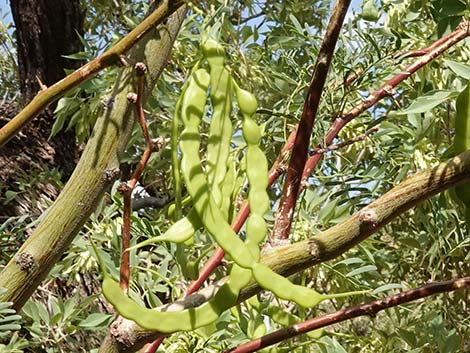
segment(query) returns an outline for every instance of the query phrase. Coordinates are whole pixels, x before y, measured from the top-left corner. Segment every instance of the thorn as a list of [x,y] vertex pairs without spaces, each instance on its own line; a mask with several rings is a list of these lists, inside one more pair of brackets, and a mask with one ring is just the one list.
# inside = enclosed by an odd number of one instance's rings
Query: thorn
[[47,89],[47,87],[41,80],[38,76],[39,75],[35,75],[37,81],[40,87],[40,90],[43,91]]

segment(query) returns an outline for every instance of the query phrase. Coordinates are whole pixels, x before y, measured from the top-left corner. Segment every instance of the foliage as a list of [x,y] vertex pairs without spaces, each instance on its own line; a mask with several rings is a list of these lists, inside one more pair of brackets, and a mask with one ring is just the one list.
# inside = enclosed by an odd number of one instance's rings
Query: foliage
[[[454,132],[455,98],[468,79],[470,50],[461,43],[398,86],[395,92],[346,126],[335,142],[348,140],[377,125],[379,132],[362,142],[325,154],[321,165],[309,179],[309,185],[300,198],[292,234],[293,241],[305,239],[340,222],[416,171],[430,168],[449,155]],[[218,28],[227,53],[227,64],[233,76],[257,96],[260,106],[257,119],[264,129],[263,150],[272,164],[292,127],[298,121],[330,7],[330,1],[317,1],[314,8],[309,1],[235,2],[229,5],[214,1],[194,6],[180,33],[169,64],[146,107],[150,136],[170,138],[175,103],[194,64],[201,56],[201,36],[211,27]],[[370,289],[370,298],[382,297],[398,290],[416,287],[427,281],[468,275],[470,246],[462,210],[445,192],[398,218],[384,229],[341,257],[292,277],[296,283],[308,284],[326,293]],[[312,149],[322,140],[333,119],[353,107],[414,59],[400,57],[404,52],[425,47],[453,29],[469,11],[468,1],[437,1],[383,0],[379,3],[365,0],[359,13],[348,17],[336,53],[315,125]],[[81,348],[95,349],[112,319],[93,294],[82,300],[80,291],[71,289],[88,276],[87,286],[96,293],[97,280],[92,274],[98,269],[87,238],[92,237],[99,247],[107,269],[116,275],[119,264],[122,202],[115,185],[48,278],[48,283],[62,283],[63,293],[55,288],[42,291],[22,309],[23,329],[13,335],[6,349],[21,351],[26,338],[30,347],[40,347],[49,353]],[[469,350],[469,323],[465,293],[455,294],[391,309],[376,317],[356,320],[327,329],[322,337],[303,336],[281,343],[277,351],[312,352],[464,352]],[[364,301],[363,297],[334,300],[314,309],[303,309],[277,299],[268,293],[262,293],[254,300],[241,304],[224,314],[213,325],[165,339],[163,352],[216,352],[251,339],[281,326],[269,314],[274,306],[303,319]],[[209,236],[201,231],[196,234],[194,245],[159,244],[131,252],[132,275],[129,296],[150,308],[173,301],[181,296],[194,274],[186,264],[206,259],[215,246]],[[73,56],[78,59],[91,59],[136,24],[147,9],[146,1],[89,0],[85,2],[90,10],[84,39],[86,50]],[[114,80],[115,69],[109,69],[60,100],[56,110],[54,131],[74,128],[80,141],[85,141],[106,100],[106,93]],[[151,158],[141,182],[150,193],[163,192],[173,197],[174,187],[171,175],[171,150],[168,143],[165,150]],[[163,210],[148,209],[132,213],[132,244],[164,233],[171,222],[166,206]],[[14,244],[8,255],[22,242],[23,218],[9,220],[0,230],[0,244]],[[144,147],[140,131],[136,126],[123,161],[131,165],[137,162]],[[270,191],[272,207],[275,211],[282,184],[281,178]],[[12,69],[0,86],[1,93],[14,88]],[[241,151],[245,145],[235,132],[231,144]],[[32,186],[32,179],[21,182],[23,192]],[[245,196],[244,180],[240,179],[241,196]],[[344,84],[353,73],[358,77],[351,83]],[[218,279],[225,271],[223,267],[214,273]],[[266,218],[272,223],[274,215],[272,211]],[[2,253],[1,264],[8,260]],[[111,5],[117,15],[108,12]],[[4,60],[10,69],[12,60]]]

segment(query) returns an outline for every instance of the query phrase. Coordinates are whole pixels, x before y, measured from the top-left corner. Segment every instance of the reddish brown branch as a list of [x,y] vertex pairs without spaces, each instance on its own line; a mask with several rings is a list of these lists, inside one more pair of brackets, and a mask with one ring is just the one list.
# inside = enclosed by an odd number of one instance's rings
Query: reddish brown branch
[[[393,95],[395,87],[421,68],[436,58],[449,48],[470,35],[469,26],[470,21],[464,20],[455,31],[450,34],[443,39],[442,38],[427,48],[423,49],[426,54],[407,67],[388,81],[366,99],[342,116],[336,119],[325,136],[324,141],[324,145],[328,146],[338,135],[341,130],[345,125],[384,98]],[[302,181],[301,192],[305,185],[304,181],[311,175],[313,170],[321,158],[321,155],[314,155],[307,160],[302,176]]]
[[288,239],[294,210],[298,196],[302,174],[308,157],[308,152],[313,125],[333,55],[342,25],[351,0],[337,0],[320,49],[300,120],[286,176],[273,230],[272,241],[276,241]]
[[393,57],[396,58],[402,59],[414,57],[419,57],[427,54],[432,50],[446,41],[451,37],[453,36],[454,32],[452,32],[442,37],[434,42],[429,46],[427,48],[415,50],[407,52],[396,53]]
[[361,316],[373,316],[385,309],[427,297],[435,294],[470,288],[470,277],[465,277],[459,279],[441,282],[432,282],[421,287],[407,291],[382,299],[377,300],[364,304],[348,308],[328,314],[313,318],[309,320],[286,327],[257,339],[241,345],[233,349],[225,351],[225,353],[246,353],[253,352],[310,331]]
[[143,106],[142,99],[146,66],[142,63],[137,63],[135,67],[137,78],[137,94],[132,94],[128,95],[129,101],[135,103],[137,114],[142,131],[146,146],[138,165],[131,178],[128,182],[124,182],[119,186],[118,191],[123,194],[124,204],[122,234],[122,246],[120,270],[120,286],[126,294],[128,292],[128,288],[130,272],[130,264],[129,266],[130,253],[126,250],[130,245],[130,229],[131,225],[132,197],[132,192],[136,185],[149,159],[152,152],[152,143],[148,133]]

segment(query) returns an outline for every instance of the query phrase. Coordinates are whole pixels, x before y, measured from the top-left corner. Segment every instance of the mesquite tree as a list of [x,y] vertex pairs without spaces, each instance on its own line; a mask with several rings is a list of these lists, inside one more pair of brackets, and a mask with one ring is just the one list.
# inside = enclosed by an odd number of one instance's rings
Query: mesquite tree
[[[39,94],[0,130],[0,142],[2,146],[50,104],[56,104],[53,132],[73,128],[85,146],[75,171],[54,204],[33,226],[11,217],[1,229],[1,241],[7,245],[32,226],[33,232],[20,248],[10,247],[0,275],[0,300],[9,301],[22,317],[0,312],[11,325],[5,327],[6,348],[39,347],[52,352],[85,346],[107,352],[157,351],[218,351],[249,352],[278,344],[272,351],[371,351],[461,352],[468,350],[466,316],[468,309],[468,245],[465,219],[466,185],[470,180],[470,154],[464,151],[469,104],[467,39],[470,34],[467,3],[458,0],[425,2],[395,1],[316,1],[236,3],[164,1],[149,7],[139,1],[108,1],[84,1],[90,8],[85,50],[70,56],[88,63]],[[415,302],[412,310],[402,304],[450,290],[453,294],[435,300]],[[79,292],[69,285],[79,278],[87,284]],[[99,296],[102,275],[104,296]],[[21,324],[25,330],[13,332]]]

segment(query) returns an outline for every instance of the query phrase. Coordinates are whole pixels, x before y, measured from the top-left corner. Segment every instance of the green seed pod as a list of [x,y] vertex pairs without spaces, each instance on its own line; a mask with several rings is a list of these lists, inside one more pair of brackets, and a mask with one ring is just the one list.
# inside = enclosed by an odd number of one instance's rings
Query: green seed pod
[[203,43],[202,48],[204,56],[206,57],[209,62],[209,65],[214,66],[223,66],[224,64],[224,60],[225,52],[221,44],[220,44],[216,41],[212,39],[208,39]]
[[251,119],[246,119],[243,125],[243,136],[248,145],[258,145],[261,139],[261,133],[260,129],[256,123]]
[[252,93],[245,90],[237,87],[237,99],[240,111],[244,114],[250,115],[250,116],[256,113],[257,108],[258,104],[256,99]]
[[[470,83],[459,95],[456,101],[455,137],[454,138],[454,152],[458,154],[470,149]],[[466,184],[455,187],[455,194],[458,199],[467,206],[467,211],[470,206],[470,185]],[[466,218],[470,217],[470,211],[466,212],[469,216]]]

